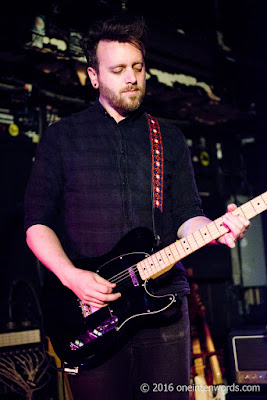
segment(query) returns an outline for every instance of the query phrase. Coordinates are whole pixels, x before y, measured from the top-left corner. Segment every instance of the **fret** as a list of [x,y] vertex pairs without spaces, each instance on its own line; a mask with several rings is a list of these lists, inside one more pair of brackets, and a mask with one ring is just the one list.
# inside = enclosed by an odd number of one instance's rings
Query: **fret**
[[150,275],[150,276],[154,274],[157,270],[157,266],[156,268],[157,263],[157,259],[155,254],[152,254],[151,256],[146,259],[147,265],[147,271]]
[[237,209],[233,211],[233,214],[236,215],[240,215],[244,217],[245,219],[246,217],[241,207],[238,207]]
[[218,237],[228,232],[229,231],[228,228],[225,227],[223,223],[223,217],[219,217],[219,218],[213,221],[217,228],[219,233],[219,236]]
[[158,252],[154,254],[150,257],[151,261],[151,264],[153,273],[155,273],[159,271],[166,266],[166,264],[164,258],[164,253],[161,251]]
[[156,272],[157,272],[158,260],[158,253],[156,253],[152,255],[146,260],[150,263],[149,264],[151,271],[152,274]]
[[167,264],[169,263],[169,259],[165,251],[165,249],[163,249],[159,252],[160,254],[160,255],[162,262],[165,262],[163,263]]
[[177,257],[176,259],[171,251],[170,246],[169,246],[164,249],[164,250],[168,259],[170,263],[171,265],[171,263],[175,263],[177,261]]
[[245,217],[248,219],[250,219],[256,216],[257,214],[257,213],[254,208],[251,202],[250,201],[241,206],[240,207],[244,213]]
[[[161,268],[159,270],[158,259],[156,254],[151,255],[151,256],[146,258],[137,264],[138,269],[141,277],[143,280],[148,279],[152,276],[156,274]],[[140,272],[139,266],[141,267],[142,271]]]
[[191,249],[194,251],[198,249],[199,247],[199,246],[196,241],[193,234],[190,234],[190,235],[186,237]]
[[145,281],[147,279],[151,276],[151,274],[147,265],[147,260],[145,257],[145,259],[137,263],[137,266],[139,274],[141,278],[141,279]]
[[213,222],[212,222],[208,224],[207,227],[212,238],[212,239],[216,239],[217,238],[221,235],[215,223]]
[[256,211],[257,211],[258,214],[266,210],[267,208],[267,207],[263,200],[261,196],[259,196],[251,200],[251,203]]
[[210,243],[213,239],[212,238],[207,227],[208,226],[204,226],[204,227],[199,230],[199,231],[201,234],[203,239],[206,244]]
[[186,256],[186,252],[185,252],[183,247],[180,241],[181,240],[176,241],[175,243],[177,250],[181,257],[182,258]]
[[161,268],[163,264],[164,268],[165,266],[170,264],[169,259],[166,254],[165,250],[164,249],[160,251],[160,261],[159,259],[160,263],[160,265]]
[[197,231],[192,234],[192,235],[194,238],[199,247],[201,247],[205,245],[206,244],[202,236],[199,231]]
[[183,237],[185,238],[180,239],[180,242],[183,247],[184,250],[187,256],[188,255],[191,253],[192,253],[192,251],[187,239],[187,237]]
[[[173,243],[165,248],[137,263],[137,267],[139,271],[140,277],[144,280],[158,276],[172,267],[175,263],[196,250],[202,247],[221,236],[230,230],[223,224],[223,217],[219,217],[199,230]],[[250,219],[267,209],[267,192],[266,192],[239,207],[233,211],[233,215],[241,215],[248,219]]]
[[147,258],[146,261],[146,269],[147,277],[148,277],[152,276],[155,272],[155,266],[153,261],[152,258],[154,255],[153,253],[153,255]]
[[176,247],[176,243],[178,242],[175,242],[173,243],[169,246],[168,247],[171,251],[173,255],[177,261],[181,259],[182,258],[179,252],[178,253],[178,248]]

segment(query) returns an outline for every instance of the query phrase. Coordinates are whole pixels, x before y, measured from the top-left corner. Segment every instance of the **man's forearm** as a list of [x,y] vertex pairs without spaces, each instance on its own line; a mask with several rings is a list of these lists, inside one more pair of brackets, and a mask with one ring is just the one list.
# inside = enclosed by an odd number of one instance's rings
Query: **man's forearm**
[[40,224],[31,226],[27,231],[27,243],[29,247],[39,260],[61,280],[62,284],[66,286],[75,293],[76,296],[86,304],[99,308],[104,306],[111,301],[118,299],[121,295],[119,292],[115,293],[112,292],[116,285],[103,278],[94,272],[80,269],[75,267],[65,253],[57,236],[53,230],[46,226]]
[[177,234],[178,238],[181,238],[189,235],[205,226],[212,221],[208,218],[203,216],[198,216],[190,219],[183,223],[178,230]]
[[26,240],[28,245],[31,250],[40,261],[44,265],[56,275],[61,281],[64,285],[69,286],[69,282],[72,274],[75,270],[74,266],[64,251],[58,238],[54,231],[45,225],[38,224],[30,227],[27,231],[26,236]]
[[[231,248],[235,248],[235,242],[238,240],[243,238],[245,233],[249,227],[250,221],[240,215],[234,215],[233,212],[237,207],[235,204],[229,204],[227,207],[227,213],[222,216],[222,220],[223,224],[228,230],[228,232],[224,234],[217,239],[209,243],[214,244],[218,243],[226,245]],[[179,238],[189,235],[205,226],[212,221],[206,217],[202,216],[198,216],[190,219],[185,222],[178,230],[177,234]]]

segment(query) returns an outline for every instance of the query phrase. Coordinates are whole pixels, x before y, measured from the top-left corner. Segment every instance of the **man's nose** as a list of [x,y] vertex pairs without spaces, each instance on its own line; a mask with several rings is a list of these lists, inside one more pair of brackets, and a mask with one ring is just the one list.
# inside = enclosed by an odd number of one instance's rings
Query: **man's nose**
[[129,84],[133,84],[137,83],[137,79],[135,71],[134,72],[133,68],[130,68],[126,70],[125,79],[126,79],[126,83]]

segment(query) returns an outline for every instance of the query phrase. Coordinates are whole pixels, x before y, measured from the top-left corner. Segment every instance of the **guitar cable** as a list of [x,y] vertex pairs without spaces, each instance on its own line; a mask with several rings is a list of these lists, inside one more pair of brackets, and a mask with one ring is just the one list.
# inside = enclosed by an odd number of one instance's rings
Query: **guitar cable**
[[62,376],[62,388],[63,400],[67,399],[66,398],[65,385],[65,375],[64,368],[63,366],[64,362],[65,361],[61,360],[61,368],[63,369]]

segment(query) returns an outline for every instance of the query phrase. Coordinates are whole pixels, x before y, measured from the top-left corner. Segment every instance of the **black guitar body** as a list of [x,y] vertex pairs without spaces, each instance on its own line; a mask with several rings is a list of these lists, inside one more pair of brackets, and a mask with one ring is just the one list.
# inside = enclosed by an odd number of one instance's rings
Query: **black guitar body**
[[[176,262],[226,233],[230,230],[224,225],[221,217],[189,235],[154,253],[154,236],[148,228],[137,228],[125,235],[112,251],[99,258],[79,260],[73,264],[80,268],[95,271],[108,280],[117,284],[116,291],[123,293],[121,298],[98,310],[85,305],[51,273],[44,286],[43,297],[43,313],[46,331],[58,356],[72,366],[94,363],[99,354],[103,356],[113,349],[125,334],[128,328],[138,325],[140,320],[152,322],[153,318],[158,316],[161,322],[168,323],[170,315],[177,307],[171,307],[179,298],[175,293],[162,296],[155,296],[151,290],[149,278],[154,278],[171,269]],[[233,215],[240,215],[250,219],[267,209],[267,192],[266,192],[234,210]],[[165,321],[165,309],[168,314]],[[140,278],[139,271],[144,278]],[[147,257],[146,261],[139,263]]]
[[176,300],[175,294],[170,294],[163,296],[154,296],[149,290],[149,281],[142,282],[135,264],[153,253],[154,237],[151,231],[145,228],[137,228],[129,233],[115,246],[113,250],[100,258],[79,260],[75,263],[76,267],[94,271],[106,279],[117,284],[115,291],[121,292],[121,298],[98,310],[92,310],[78,299],[72,291],[62,285],[60,281],[51,273],[45,283],[43,293],[43,311],[46,333],[50,339],[55,351],[60,358],[72,366],[94,363],[98,356],[102,356],[116,346],[122,337],[138,323],[145,317],[156,316],[171,306]]

